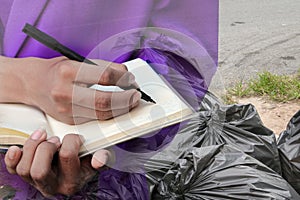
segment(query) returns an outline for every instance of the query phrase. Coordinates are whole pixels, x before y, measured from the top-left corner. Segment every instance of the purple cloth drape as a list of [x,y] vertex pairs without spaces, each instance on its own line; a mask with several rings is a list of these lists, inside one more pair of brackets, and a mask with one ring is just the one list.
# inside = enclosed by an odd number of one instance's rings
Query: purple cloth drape
[[[148,0],[111,1],[99,0],[83,0],[79,1],[67,0],[62,1],[32,0],[25,1],[19,0],[10,1],[0,0],[0,15],[3,26],[1,28],[3,35],[1,39],[2,55],[10,57],[25,57],[32,56],[44,58],[56,57],[60,55],[35,41],[26,37],[22,30],[25,23],[35,24],[40,29],[54,37],[63,44],[89,58],[103,59],[117,62],[121,62],[138,57],[148,61],[157,72],[163,75],[182,96],[196,109],[209,85],[217,66],[218,38],[218,0],[162,0],[158,1]],[[122,168],[121,163],[132,157],[131,152],[153,152],[143,157],[150,156],[172,140],[172,138],[180,128],[180,124],[160,130],[157,134],[148,137],[132,140],[114,147],[117,157],[117,162],[115,168],[100,174],[98,179],[92,183],[97,187],[86,187],[74,197],[74,199],[89,195],[105,199],[149,199],[150,194],[148,189],[146,180],[141,169],[140,173],[133,173]],[[37,198],[41,197],[36,191],[17,177],[8,174],[5,169],[2,156],[0,186],[8,184],[17,189],[15,199]],[[124,151],[129,155],[124,158]],[[8,178],[1,177],[9,177],[13,180],[8,182]],[[58,199],[63,197],[58,195]]]

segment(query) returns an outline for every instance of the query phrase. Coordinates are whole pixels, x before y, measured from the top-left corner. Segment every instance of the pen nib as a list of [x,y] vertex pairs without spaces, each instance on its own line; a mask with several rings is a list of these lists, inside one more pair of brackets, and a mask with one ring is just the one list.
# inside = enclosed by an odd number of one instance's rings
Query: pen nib
[[142,99],[148,102],[151,102],[155,104],[157,103],[148,95],[139,88],[137,88],[137,92],[138,91],[142,94],[141,99]]

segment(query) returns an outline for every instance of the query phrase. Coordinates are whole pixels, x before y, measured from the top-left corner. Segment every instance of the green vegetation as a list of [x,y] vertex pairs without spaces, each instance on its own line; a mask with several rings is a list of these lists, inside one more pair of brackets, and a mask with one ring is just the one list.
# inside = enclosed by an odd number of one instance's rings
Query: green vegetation
[[258,78],[250,80],[247,84],[237,83],[233,88],[229,89],[227,94],[225,97],[225,103],[234,103],[233,97],[239,97],[259,96],[263,96],[268,98],[274,101],[281,102],[285,102],[300,99],[300,68],[297,74],[293,76],[283,75],[276,75],[269,72],[258,73]]

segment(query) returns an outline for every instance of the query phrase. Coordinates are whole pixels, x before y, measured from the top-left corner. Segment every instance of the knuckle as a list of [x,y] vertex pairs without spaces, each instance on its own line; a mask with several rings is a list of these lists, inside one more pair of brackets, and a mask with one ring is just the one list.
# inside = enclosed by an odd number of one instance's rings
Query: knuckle
[[127,66],[123,64],[119,64],[119,67],[121,70],[128,71],[128,70]]
[[34,140],[28,139],[25,143],[23,147],[23,152],[30,152],[34,151],[37,145],[36,142],[32,141]]
[[112,118],[112,112],[108,111],[97,111],[96,114],[98,119],[101,120],[106,120]]
[[73,158],[74,152],[70,150],[67,150],[61,149],[60,153],[59,151],[59,156],[62,161],[67,162],[69,161],[72,156]]
[[114,74],[113,74],[111,69],[109,68],[107,68],[101,73],[100,78],[100,82],[104,84],[109,84],[114,77]]
[[33,180],[40,182],[46,179],[48,174],[48,171],[43,169],[32,168],[30,171],[30,175]]
[[58,105],[57,108],[57,112],[61,114],[70,114],[72,111],[72,109],[70,105]]
[[51,91],[51,95],[52,99],[56,102],[62,102],[62,101],[66,102],[70,102],[72,98],[72,95],[67,92],[64,91],[60,88],[56,88],[58,87],[54,88]]
[[68,134],[64,136],[63,140],[75,141],[75,142],[79,144],[81,142],[81,138],[78,134],[74,134],[70,133],[72,134]]
[[109,98],[99,97],[98,99],[97,97],[95,104],[95,108],[100,110],[107,109],[111,107],[111,99]]
[[[68,163],[72,161],[76,158],[78,157],[78,152],[73,150],[74,149],[66,148],[61,148],[59,152],[59,157],[60,161],[65,162],[63,163]],[[72,139],[73,142],[74,140],[74,144],[78,146],[81,146],[82,143],[79,136],[77,137],[74,136]],[[64,138],[62,143],[64,143],[65,140],[69,140],[69,137],[64,136],[66,137]]]
[[50,152],[51,148],[52,148],[50,143],[46,142],[42,142],[41,145],[40,143],[36,150],[36,152]]
[[16,172],[19,176],[24,177],[29,177],[30,173],[30,170],[21,165],[18,165],[16,169]]
[[65,63],[59,66],[58,71],[58,76],[62,79],[69,79],[74,77],[74,67],[69,64],[69,62],[65,62]]

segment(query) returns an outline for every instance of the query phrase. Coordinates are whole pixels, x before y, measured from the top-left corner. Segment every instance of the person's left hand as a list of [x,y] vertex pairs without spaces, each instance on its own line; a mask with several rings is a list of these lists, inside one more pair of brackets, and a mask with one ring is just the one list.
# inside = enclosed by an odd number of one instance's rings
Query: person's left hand
[[[36,130],[26,142],[23,147],[23,152],[19,147],[11,146],[5,156],[5,163],[8,171],[13,174],[17,174],[23,178],[27,182],[31,184],[35,187],[45,196],[52,196],[58,193],[66,195],[71,195],[78,191],[84,184],[96,174],[96,170],[93,168],[100,168],[105,165],[108,160],[110,153],[106,150],[100,150],[95,153],[92,161],[90,155],[81,159],[78,156],[79,149],[83,143],[83,139],[79,135],[73,134],[69,134],[64,137],[62,143],[60,142],[58,137],[52,137],[47,140],[47,133],[43,130]],[[58,158],[54,157],[58,154]]]

